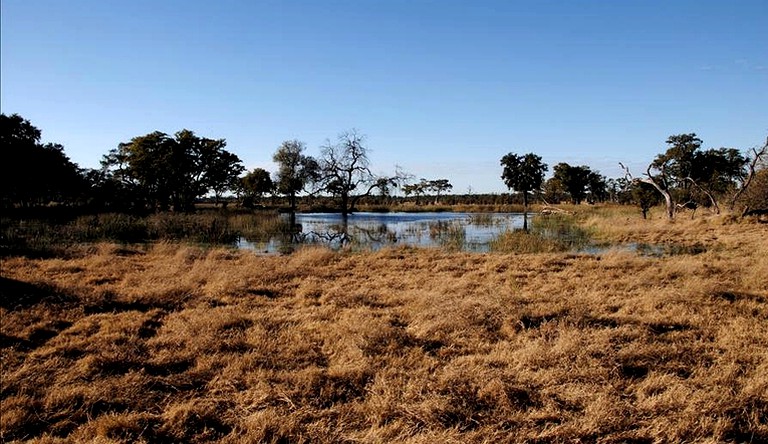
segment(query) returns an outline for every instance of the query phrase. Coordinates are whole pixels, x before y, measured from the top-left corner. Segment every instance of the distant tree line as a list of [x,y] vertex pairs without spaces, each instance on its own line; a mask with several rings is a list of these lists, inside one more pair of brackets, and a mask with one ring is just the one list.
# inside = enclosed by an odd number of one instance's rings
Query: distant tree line
[[663,201],[668,218],[673,218],[678,209],[708,207],[718,214],[724,201],[732,211],[740,201],[745,213],[765,211],[768,207],[767,169],[765,160],[768,155],[768,139],[761,148],[754,148],[746,155],[734,148],[702,149],[702,140],[693,133],[670,136],[667,140],[667,149],[651,162],[643,176],[635,178],[623,164],[626,175],[620,178],[608,179],[586,166],[572,166],[566,163],[555,164],[553,176],[544,182],[544,174],[549,167],[541,162],[541,158],[532,153],[523,156],[512,153],[505,155],[501,160],[503,171],[502,178],[510,189],[522,194],[524,203],[527,207],[527,195],[531,193],[546,203],[559,203],[565,201],[578,204],[585,200],[591,203],[609,201],[624,204],[634,203],[640,207],[644,218],[651,207]]
[[[626,168],[624,177],[609,179],[585,165],[555,164],[551,177],[545,180],[549,167],[534,153],[519,155],[511,152],[501,159],[502,179],[514,195],[449,195],[454,186],[445,178],[415,180],[414,176],[397,169],[387,176],[372,173],[365,137],[354,130],[342,133],[333,142],[329,140],[322,146],[318,157],[308,156],[304,142],[289,139],[277,147],[273,157],[278,169],[273,173],[259,167],[247,172],[239,156],[227,150],[226,139],[209,139],[184,128],[172,135],[157,131],[122,142],[103,156],[99,169],[83,169],[69,159],[60,144],[41,143],[41,131],[19,115],[1,115],[0,120],[0,139],[4,155],[0,167],[1,202],[3,209],[64,206],[100,211],[143,213],[159,211],[191,212],[202,198],[207,198],[216,203],[232,201],[233,196],[244,207],[253,208],[282,195],[285,208],[292,213],[296,211],[300,200],[320,200],[331,203],[344,216],[354,211],[361,202],[385,205],[412,198],[415,204],[438,204],[475,203],[490,205],[522,203],[526,211],[531,200],[548,204],[613,202],[639,205],[645,217],[649,208],[663,202],[670,218],[681,208],[707,207],[718,213],[724,203],[732,210],[739,204],[745,213],[768,209],[768,169],[765,161],[768,144],[745,153],[733,148],[702,149],[702,140],[692,133],[669,136],[666,151],[656,156],[642,176],[635,176]],[[395,196],[395,190],[401,190],[405,197]]]

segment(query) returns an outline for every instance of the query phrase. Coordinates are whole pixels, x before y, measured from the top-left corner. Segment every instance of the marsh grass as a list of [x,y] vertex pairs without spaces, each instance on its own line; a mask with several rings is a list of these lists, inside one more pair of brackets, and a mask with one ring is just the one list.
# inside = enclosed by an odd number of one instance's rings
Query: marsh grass
[[5,218],[1,221],[0,244],[4,254],[23,254],[43,256],[54,256],[83,243],[114,242],[128,244],[163,241],[188,242],[206,245],[232,245],[241,237],[251,241],[264,241],[275,235],[290,234],[290,224],[276,212],[240,213],[214,212],[204,212],[197,214],[181,214],[163,213],[140,217],[131,215],[112,213],[82,216],[68,222],[58,223],[39,220],[13,220]]
[[291,229],[290,222],[285,218],[274,212],[262,212],[254,214],[243,214],[234,216],[229,219],[230,224],[234,230],[238,232],[241,236],[250,241],[268,241],[272,236],[283,234],[291,234]]
[[591,229],[583,227],[575,216],[564,214],[551,214],[547,215],[537,215],[533,217],[529,231],[518,229],[505,232],[492,241],[490,247],[492,251],[500,252],[531,253],[545,253],[575,251],[585,248],[590,244],[592,238]]
[[[0,441],[57,442],[409,442],[501,443],[560,442],[768,442],[768,261],[768,239],[764,225],[723,223],[713,220],[669,224],[653,222],[632,239],[654,238],[657,243],[706,241],[706,252],[649,258],[617,249],[598,255],[564,253],[512,254],[475,254],[429,249],[401,248],[362,253],[310,247],[282,257],[257,256],[241,250],[201,248],[177,243],[158,243],[143,248],[105,243],[76,247],[69,256],[52,258],[5,257],[0,272],[0,355],[3,364],[0,391]],[[614,221],[599,224],[623,234],[621,215]]]
[[452,220],[450,221],[437,221],[428,223],[429,234],[430,238],[434,240],[443,248],[449,251],[459,251],[463,250],[466,244],[466,230],[463,224],[459,221]]
[[492,227],[498,225],[500,222],[494,215],[493,213],[472,213],[469,217],[468,223],[474,225],[486,227]]

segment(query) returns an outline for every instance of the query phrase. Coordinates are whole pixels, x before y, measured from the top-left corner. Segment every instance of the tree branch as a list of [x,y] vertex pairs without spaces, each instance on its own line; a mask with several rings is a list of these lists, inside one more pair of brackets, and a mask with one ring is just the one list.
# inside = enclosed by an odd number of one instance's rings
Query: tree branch
[[766,141],[759,151],[755,148],[751,148],[754,155],[749,164],[749,172],[747,177],[742,185],[732,198],[729,204],[729,208],[732,212],[739,198],[749,186],[754,178],[757,165],[762,157],[768,154],[768,138],[767,136]]

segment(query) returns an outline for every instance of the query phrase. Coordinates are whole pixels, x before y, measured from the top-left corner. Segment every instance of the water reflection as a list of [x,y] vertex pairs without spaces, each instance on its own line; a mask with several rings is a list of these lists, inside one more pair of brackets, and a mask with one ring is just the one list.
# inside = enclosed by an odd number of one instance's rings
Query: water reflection
[[[356,213],[344,218],[339,214],[325,213],[305,213],[296,215],[295,230],[283,230],[270,236],[268,240],[261,240],[241,238],[237,247],[269,253],[283,253],[292,251],[297,245],[319,244],[337,248],[343,247],[376,250],[387,246],[402,245],[425,247],[440,247],[458,250],[481,252],[488,251],[491,241],[502,232],[522,227],[522,214],[508,213]],[[286,225],[291,226],[289,222],[286,215]]]

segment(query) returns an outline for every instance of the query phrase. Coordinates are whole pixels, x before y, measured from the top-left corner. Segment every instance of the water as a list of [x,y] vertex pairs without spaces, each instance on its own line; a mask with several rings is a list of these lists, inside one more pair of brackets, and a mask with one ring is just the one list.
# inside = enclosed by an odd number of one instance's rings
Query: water
[[296,215],[297,230],[293,235],[277,234],[265,242],[252,242],[241,238],[237,247],[268,253],[285,252],[292,251],[295,246],[303,244],[321,244],[336,248],[343,246],[360,249],[378,250],[384,247],[400,245],[424,247],[446,247],[464,251],[485,252],[489,250],[491,241],[504,231],[521,228],[523,224],[523,215],[518,213],[355,213],[347,217],[346,228],[341,214],[331,213],[305,213]]

